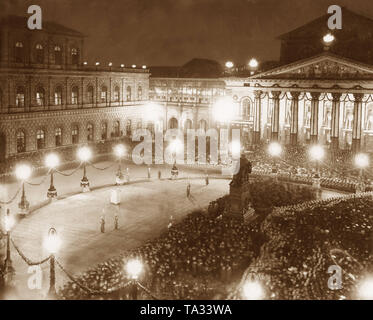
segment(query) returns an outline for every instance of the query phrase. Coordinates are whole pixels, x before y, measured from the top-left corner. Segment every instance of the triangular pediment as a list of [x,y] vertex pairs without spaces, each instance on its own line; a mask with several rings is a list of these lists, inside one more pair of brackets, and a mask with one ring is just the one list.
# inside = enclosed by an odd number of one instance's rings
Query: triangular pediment
[[323,54],[306,59],[297,61],[293,63],[272,69],[258,74],[251,77],[253,79],[326,79],[324,80],[333,79],[343,80],[366,79],[373,79],[373,65],[368,65],[328,53],[323,53]]

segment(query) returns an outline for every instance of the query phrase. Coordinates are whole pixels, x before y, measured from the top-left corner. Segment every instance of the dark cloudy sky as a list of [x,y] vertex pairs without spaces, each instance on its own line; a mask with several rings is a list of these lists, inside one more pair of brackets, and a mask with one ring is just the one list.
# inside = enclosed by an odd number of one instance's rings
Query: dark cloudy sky
[[105,63],[110,61],[116,64],[181,65],[194,57],[214,59],[222,63],[227,60],[232,60],[238,63],[245,63],[250,57],[255,56],[261,61],[277,59],[279,55],[279,42],[275,40],[276,36],[295,28],[313,19],[326,13],[329,5],[334,4],[344,5],[354,11],[373,17],[373,1],[369,0],[31,0],[0,0],[0,14],[9,13],[23,15],[27,13],[27,7],[31,4],[39,4],[43,10],[43,19],[57,22],[78,30],[87,35],[85,58],[91,62],[97,60]]

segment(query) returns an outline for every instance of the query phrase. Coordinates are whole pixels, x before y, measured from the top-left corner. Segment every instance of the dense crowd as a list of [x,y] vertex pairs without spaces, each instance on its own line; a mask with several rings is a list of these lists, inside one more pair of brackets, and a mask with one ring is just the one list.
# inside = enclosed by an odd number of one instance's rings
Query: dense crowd
[[[259,224],[247,225],[238,220],[225,218],[230,203],[227,196],[212,202],[207,211],[192,213],[179,223],[173,226],[157,239],[148,242],[139,248],[125,253],[119,257],[114,258],[81,276],[78,281],[95,290],[103,290],[114,287],[119,283],[128,281],[123,273],[125,263],[132,257],[140,258],[146,268],[140,281],[156,295],[164,299],[208,299],[226,296],[227,292],[234,281],[258,254],[264,239],[259,230]],[[267,179],[251,183],[253,207],[258,209],[271,208],[277,205],[300,203],[304,201],[314,199],[314,195],[304,187],[295,186],[285,187],[279,184],[274,184]],[[63,298],[88,298],[90,294],[73,283],[69,283],[61,291]],[[270,191],[267,197],[263,197],[263,189]],[[258,184],[263,187],[257,189]]]
[[[372,193],[327,200],[306,202],[302,204],[278,208],[269,215],[261,226],[261,230],[269,240],[262,247],[260,256],[254,264],[260,267],[260,272],[265,280],[263,284],[269,293],[267,298],[280,299],[350,299],[359,298],[357,288],[360,280],[364,274],[373,272],[373,216],[371,209],[373,204]],[[327,271],[332,264],[342,267],[342,290],[331,290],[328,286],[328,279],[332,276]]]

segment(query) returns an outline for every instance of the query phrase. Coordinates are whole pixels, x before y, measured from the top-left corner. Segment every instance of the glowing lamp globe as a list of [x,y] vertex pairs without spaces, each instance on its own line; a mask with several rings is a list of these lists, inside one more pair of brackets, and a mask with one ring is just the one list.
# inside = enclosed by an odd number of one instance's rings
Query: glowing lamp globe
[[334,35],[330,34],[332,33],[327,33],[329,34],[324,35],[323,40],[325,44],[331,44],[335,39]]
[[324,149],[319,145],[315,145],[311,147],[309,152],[310,152],[311,159],[314,160],[319,161],[323,159],[324,155]]
[[91,157],[92,153],[91,155],[91,150],[87,147],[83,147],[78,150],[78,156],[80,160],[84,162],[88,161]]
[[5,231],[8,232],[11,230],[14,225],[15,221],[13,217],[14,216],[9,215],[5,215],[4,219],[4,223]]
[[23,181],[28,179],[29,178],[31,174],[31,170],[30,166],[26,165],[18,165],[16,169],[16,175],[19,180],[23,180]]
[[144,65],[143,64],[142,69],[146,69],[147,67],[148,66]]
[[259,64],[257,60],[254,58],[252,58],[249,62],[249,67],[252,68],[257,68]]
[[229,61],[228,60],[225,64],[225,67],[229,69],[230,69],[234,66],[233,62]]
[[369,159],[368,155],[362,153],[355,155],[355,164],[357,167],[362,169],[368,167],[369,165]]
[[52,254],[55,254],[59,249],[61,245],[61,240],[58,235],[56,230],[53,228],[51,228],[48,233],[48,235],[44,241],[44,248],[49,252]]
[[260,300],[264,299],[264,291],[260,283],[258,282],[248,282],[244,284],[243,289],[243,295],[246,300]]
[[137,279],[142,271],[143,270],[143,266],[141,262],[139,260],[135,259],[136,260],[130,260],[126,265],[126,270],[129,275],[132,279]]
[[59,159],[57,155],[52,153],[53,154],[50,154],[46,157],[45,162],[46,166],[50,168],[56,168],[59,164]]
[[176,139],[172,141],[171,146],[172,151],[176,153],[180,151],[182,147],[182,142],[178,139]]
[[124,156],[125,152],[125,147],[121,144],[117,145],[116,144],[114,151],[116,155],[116,156],[120,158]]
[[223,122],[227,123],[233,119],[235,115],[234,104],[232,99],[226,96],[219,99],[214,103],[213,107],[213,111],[214,117],[216,121]]
[[372,277],[362,281],[358,287],[358,295],[359,299],[366,300],[373,300],[373,277]]
[[134,64],[133,63],[132,68],[136,68],[136,65]]
[[274,157],[278,157],[281,153],[282,152],[282,148],[280,144],[276,142],[273,142],[269,144],[268,149],[269,154]]

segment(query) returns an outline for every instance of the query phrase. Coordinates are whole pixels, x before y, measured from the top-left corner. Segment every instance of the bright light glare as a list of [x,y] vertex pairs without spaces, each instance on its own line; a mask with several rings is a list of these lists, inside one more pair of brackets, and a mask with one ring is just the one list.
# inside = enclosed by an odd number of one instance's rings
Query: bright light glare
[[46,166],[50,168],[54,168],[58,166],[59,164],[59,159],[57,155],[52,153],[52,154],[47,155],[46,159],[45,160]]
[[239,141],[233,141],[231,145],[231,150],[233,158],[239,158],[241,150],[241,145]]
[[18,165],[16,169],[16,175],[19,180],[26,180],[30,177],[31,173],[31,169],[29,165]]
[[50,252],[51,254],[55,254],[59,249],[61,245],[61,240],[57,234],[56,230],[53,228],[51,228],[48,233],[48,236],[45,238],[44,243],[44,248]]
[[282,152],[282,148],[280,144],[276,142],[273,142],[269,144],[268,149],[269,154],[274,157],[278,157],[281,153]]
[[5,231],[8,232],[11,230],[14,225],[15,221],[13,216],[9,215],[5,215],[4,220]]
[[254,58],[252,58],[249,62],[249,67],[253,68],[257,68],[259,64],[257,60]]
[[134,64],[133,63],[132,68],[136,68],[136,65]]
[[233,101],[231,98],[227,97],[223,97],[219,99],[218,99],[214,105],[213,106],[213,111],[215,120],[221,122],[228,122],[232,120],[235,114],[234,105]]
[[228,68],[229,69],[233,67],[234,66],[233,62],[229,61],[227,61],[225,65],[227,69]]
[[250,300],[262,300],[264,297],[264,291],[260,283],[256,282],[248,282],[244,284],[243,289],[243,294],[245,299]]
[[143,65],[142,68],[145,69],[148,67],[145,65]]
[[364,168],[368,166],[369,166],[369,158],[366,154],[360,153],[355,156],[355,165],[360,168]]
[[87,147],[83,147],[78,150],[78,156],[80,160],[85,162],[89,160],[90,159],[92,154],[91,155],[91,150]]
[[176,139],[171,142],[171,150],[176,153],[178,153],[181,149],[183,145],[181,141],[178,139]]
[[143,267],[142,263],[139,260],[135,259],[134,260],[130,260],[126,265],[126,270],[132,279],[137,279],[139,275],[142,271]]
[[116,145],[114,150],[116,155],[116,156],[120,158],[124,156],[125,152],[125,147],[121,144],[117,144],[119,145]]
[[358,295],[360,299],[367,300],[373,300],[373,279],[372,277],[362,281],[358,287]]
[[326,34],[323,38],[323,41],[328,44],[334,41],[335,39],[335,37],[330,33]]
[[318,161],[322,160],[324,156],[324,149],[319,145],[315,145],[311,147],[309,151],[312,159]]

